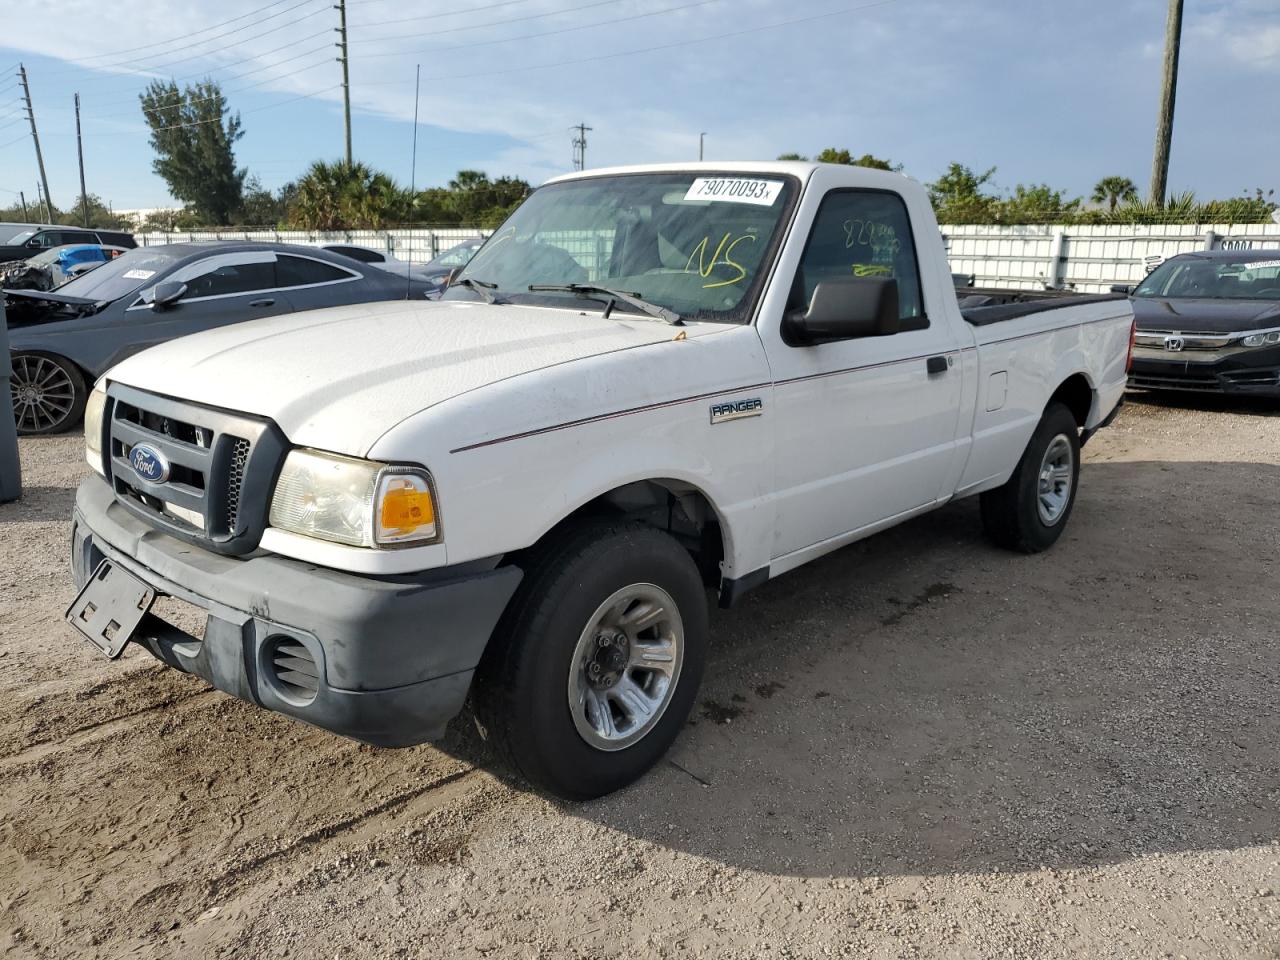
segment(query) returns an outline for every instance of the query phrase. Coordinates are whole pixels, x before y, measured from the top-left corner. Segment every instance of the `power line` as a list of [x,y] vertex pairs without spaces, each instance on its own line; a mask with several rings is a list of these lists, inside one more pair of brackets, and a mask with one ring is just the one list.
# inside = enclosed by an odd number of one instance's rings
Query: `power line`
[[428,81],[466,79],[497,76],[529,71],[553,69],[568,66],[604,61],[619,57],[640,55],[741,36],[821,20],[891,4],[899,0],[874,0],[874,2],[839,9],[819,14],[787,19],[727,32],[682,40],[648,47],[625,50],[611,50],[605,53],[588,57],[562,60],[550,63],[529,65],[471,73],[451,73],[422,78]]
[[[427,51],[408,51],[362,54],[366,57],[383,57],[420,56],[427,53],[446,52],[519,41],[524,41],[638,20],[719,2],[722,0],[694,0],[687,3],[652,11],[530,34],[437,47]],[[377,83],[399,83],[404,81],[378,81]]]
[[[327,55],[324,60],[292,70],[282,75],[269,77],[264,80],[252,84],[221,91],[217,94],[185,101],[185,105],[193,105],[213,101],[233,94],[255,89],[275,82],[293,77],[321,66],[327,66],[331,61]],[[91,118],[96,121],[132,117],[136,116],[133,111],[95,116]],[[166,107],[144,107],[139,107],[144,116],[163,111]],[[327,52],[330,47],[327,45],[311,50],[309,54],[314,54],[322,50]],[[248,76],[261,71],[250,71],[240,76]],[[297,59],[308,54],[302,54],[292,59]]]
[[[324,50],[329,50],[333,44],[327,43],[302,53],[225,78],[232,81],[244,78]],[[328,36],[331,30],[327,28],[315,33],[256,55],[222,65],[221,69],[253,61],[285,49],[293,49],[301,43],[323,36]],[[109,107],[114,105],[135,102],[139,94],[131,94],[130,96],[101,102],[96,105]],[[206,70],[171,78],[175,83],[209,75],[210,71]],[[134,76],[127,78],[132,82]]]
[[[235,42],[159,63],[139,64],[130,59],[110,63],[90,65],[81,69],[102,71],[126,68],[133,74],[157,73],[162,74],[169,72],[169,68],[182,63],[207,59],[216,54],[242,46],[246,40],[242,39]],[[255,40],[292,27],[297,23],[328,11],[327,1],[326,5],[296,17],[287,22],[255,34]],[[324,2],[326,0],[303,0],[292,7],[259,21],[258,20],[239,29],[248,29],[257,27],[265,21],[311,3]],[[60,71],[50,75],[57,76],[68,75],[74,71]]]
[[[574,7],[484,23],[469,24],[440,30],[432,30],[429,36],[500,26],[571,13],[602,6],[624,2],[624,0],[593,0],[591,2]],[[429,18],[421,17],[410,17],[405,19],[382,21],[363,25],[366,27],[392,25]],[[393,40],[397,37],[365,37],[354,41],[366,43]]]
[[[289,0],[275,0],[274,2],[260,8],[219,23],[212,27],[207,27],[202,31],[198,31],[183,36],[170,38],[170,40],[163,40],[137,47],[130,47],[124,50],[115,50],[101,54],[95,54],[76,59],[65,59],[65,63],[74,64],[89,70],[107,70],[119,67],[133,67],[135,58],[131,57],[114,63],[97,64],[87,63],[91,60],[99,60],[108,56],[115,56],[136,50],[143,50],[153,46],[167,46],[181,41],[185,41],[199,33],[203,33],[219,27],[224,27],[228,24],[263,12],[284,3],[289,3]],[[316,0],[299,0],[295,3],[282,10],[278,10],[274,13],[253,21],[235,29],[209,37],[184,45],[181,50],[187,50],[194,46],[201,46],[222,38],[232,36],[252,28],[258,27],[262,24],[291,12],[310,3],[316,3]],[[161,50],[147,56],[167,56],[180,50]],[[70,73],[68,69],[51,75],[57,77]],[[182,63],[182,60],[174,60],[173,63]],[[293,20],[294,23],[299,19],[303,19],[307,17],[301,17]],[[220,47],[221,51],[230,47]],[[204,52],[219,52],[214,50]]]
[[[280,101],[238,112],[243,115],[251,114],[280,107],[297,101],[321,96],[340,88],[342,84],[337,84],[318,91],[303,94]],[[221,123],[224,117],[168,125],[155,128],[150,132],[155,132],[199,126],[214,122]],[[116,131],[96,134],[98,136],[136,136],[138,131],[132,130],[126,131]]]

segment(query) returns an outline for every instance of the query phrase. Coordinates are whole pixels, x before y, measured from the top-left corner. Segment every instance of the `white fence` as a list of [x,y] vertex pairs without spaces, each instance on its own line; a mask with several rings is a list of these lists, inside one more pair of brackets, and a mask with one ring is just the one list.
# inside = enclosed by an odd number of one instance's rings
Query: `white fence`
[[[1113,284],[1138,282],[1154,264],[1179,253],[1218,248],[1280,247],[1280,224],[1240,225],[1096,226],[941,226],[953,273],[973,275],[977,286],[1030,289],[1070,288],[1085,292],[1104,292]],[[485,235],[488,231],[460,228],[338,232],[276,231],[268,230],[137,234],[140,245],[220,239],[259,240],[311,245],[346,243],[375,248],[406,261],[424,262],[465,239]]]
[[1136,284],[1158,263],[1176,254],[1211,249],[1280,248],[1280,224],[1251,225],[1081,226],[942,226],[952,272],[974,275],[978,286],[1025,289],[1068,288],[1086,292],[1106,292],[1112,284]]

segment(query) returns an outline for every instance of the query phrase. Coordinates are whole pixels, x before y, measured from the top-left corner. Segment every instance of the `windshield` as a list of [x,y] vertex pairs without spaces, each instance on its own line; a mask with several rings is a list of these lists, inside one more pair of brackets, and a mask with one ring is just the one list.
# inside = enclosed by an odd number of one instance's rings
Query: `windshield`
[[59,294],[100,301],[114,301],[154,282],[157,275],[173,266],[177,262],[175,257],[143,248],[129,251],[93,270],[64,284],[57,289]]
[[[596,284],[637,295],[642,299],[674,311],[687,319],[746,323],[797,188],[792,176],[710,175],[674,172],[609,176],[555,183],[538,189],[477,252],[460,275],[486,285],[500,301],[564,304],[575,300],[573,293],[529,292],[530,284]],[[449,287],[445,299],[474,299],[478,294],[465,287]],[[635,308],[619,302],[617,311],[635,312]]]
[[14,246],[19,246],[24,244],[30,239],[36,235],[37,231],[26,229],[10,235],[2,241],[7,245]]
[[1138,297],[1156,297],[1176,299],[1203,298],[1280,300],[1280,250],[1275,257],[1262,260],[1219,260],[1194,257],[1170,259],[1152,272],[1136,289],[1134,295]]

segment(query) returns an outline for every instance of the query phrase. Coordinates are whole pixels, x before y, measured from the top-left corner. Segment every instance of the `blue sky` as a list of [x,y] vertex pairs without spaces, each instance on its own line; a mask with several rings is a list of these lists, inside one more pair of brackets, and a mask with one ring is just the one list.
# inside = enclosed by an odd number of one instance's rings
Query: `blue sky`
[[[443,184],[460,167],[523,176],[535,183],[570,168],[572,123],[589,123],[587,165],[696,159],[699,131],[704,131],[707,159],[771,158],[784,151],[812,153],[830,145],[892,158],[919,180],[932,180],[954,159],[979,169],[995,166],[998,186],[1040,181],[1082,195],[1104,174],[1125,174],[1144,188],[1149,180],[1164,25],[1164,0],[574,0],[348,0],[356,157],[409,182],[415,63],[423,64],[417,185]],[[120,209],[169,205],[166,186],[151,170],[152,156],[135,96],[151,75],[219,79],[247,132],[237,146],[238,160],[272,189],[297,176],[312,159],[341,156],[340,67],[332,58],[333,0],[60,0],[1,0],[0,5],[0,202],[34,194],[38,171],[18,100],[16,62],[27,65],[54,200],[68,207],[78,191],[71,94],[82,93],[88,188]],[[1170,188],[1194,190],[1203,199],[1280,184],[1280,4],[1275,0],[1188,0]]]

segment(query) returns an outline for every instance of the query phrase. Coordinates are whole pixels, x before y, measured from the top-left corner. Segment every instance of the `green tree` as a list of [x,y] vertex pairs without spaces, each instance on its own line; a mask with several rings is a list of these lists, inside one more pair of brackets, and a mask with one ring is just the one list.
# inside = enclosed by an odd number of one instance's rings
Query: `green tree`
[[1107,176],[1098,181],[1093,190],[1091,201],[1099,204],[1106,203],[1109,211],[1114,212],[1120,202],[1130,203],[1138,199],[1138,192],[1136,184],[1129,178],[1121,176]]
[[257,176],[249,176],[245,182],[241,205],[236,217],[238,223],[245,226],[278,226],[287,218],[289,203],[297,189],[295,184],[289,183],[283,186],[274,194],[262,186]]
[[797,153],[782,153],[777,158],[778,161],[807,161],[808,157],[802,155]]
[[295,193],[288,207],[288,221],[290,225],[307,229],[327,231],[350,229],[380,229],[405,220],[412,200],[388,175],[359,162],[348,165],[343,161],[328,162],[316,160],[297,184]]
[[205,222],[214,225],[227,224],[241,205],[245,171],[236,167],[233,147],[243,134],[239,114],[230,115],[219,84],[211,80],[205,80],[180,90],[175,82],[152,81],[140,98],[144,117],[151,131],[150,142],[156,154],[152,167],[166,182],[172,195],[190,206],[195,214]]
[[1012,195],[995,202],[992,207],[995,220],[1000,223],[1019,224],[1052,223],[1070,221],[1079,209],[1081,202],[1079,198],[1066,199],[1062,191],[1055,191],[1045,184],[1035,184],[1028,186],[1020,184],[1015,187]]
[[995,214],[994,208],[999,199],[995,196],[984,192],[983,188],[990,182],[996,171],[995,166],[980,174],[960,163],[952,162],[945,173],[936,181],[928,185],[930,199],[940,224],[963,224],[993,222]]

